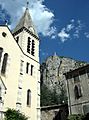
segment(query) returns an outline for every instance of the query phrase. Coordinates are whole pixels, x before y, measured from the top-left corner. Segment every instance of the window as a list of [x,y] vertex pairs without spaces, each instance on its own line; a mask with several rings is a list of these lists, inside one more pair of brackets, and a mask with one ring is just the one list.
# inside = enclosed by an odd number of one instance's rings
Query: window
[[8,55],[6,52],[4,55],[4,57],[2,65],[1,73],[4,74],[5,74],[6,70],[7,63]]
[[19,102],[17,102],[16,105],[16,110],[19,110],[20,111],[22,106],[20,105],[23,105]]
[[0,86],[0,100],[2,100],[2,90]]
[[80,76],[76,75],[74,77],[74,83],[79,82],[80,82],[79,77]]
[[4,32],[2,34],[3,37],[6,37],[7,34]]
[[23,65],[24,61],[21,60],[20,67],[20,73],[23,73]]
[[31,106],[31,92],[29,88],[27,91],[27,106]]
[[32,46],[31,55],[35,56],[34,55],[35,51],[34,53],[35,49],[35,43],[33,39],[32,42]]
[[31,75],[33,75],[33,67],[35,66],[31,65]]
[[75,85],[74,89],[75,99],[79,99],[82,95],[81,90],[81,86],[79,85]]
[[3,52],[3,48],[0,47],[0,61],[1,63],[2,52]]
[[30,53],[30,43],[31,45],[30,37],[28,37],[27,49],[27,52]]
[[18,44],[19,40],[19,36],[16,37],[16,41]]
[[29,73],[29,63],[27,61],[26,69],[26,73]]

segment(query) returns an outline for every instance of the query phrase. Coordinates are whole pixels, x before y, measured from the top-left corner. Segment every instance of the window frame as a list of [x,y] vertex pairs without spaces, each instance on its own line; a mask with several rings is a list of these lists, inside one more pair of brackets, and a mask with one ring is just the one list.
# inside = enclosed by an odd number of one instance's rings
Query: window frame
[[16,37],[16,42],[19,43],[19,36]]
[[31,55],[35,56],[35,40],[32,40],[32,44]]
[[27,91],[27,106],[30,107],[31,107],[31,90],[29,88]]
[[30,63],[27,62],[26,65],[26,73],[29,74],[29,69]]
[[32,38],[28,37],[27,46],[27,53],[31,54],[30,53],[30,49],[31,43],[31,39]]
[[80,84],[76,85],[75,84],[74,89],[75,99],[80,99],[78,98],[82,97],[82,93]]
[[2,58],[3,49],[4,48],[0,47],[0,63]]
[[34,66],[32,64],[31,66],[31,77],[33,74],[33,70]]
[[8,58],[8,53],[5,53],[4,56],[2,64],[1,73],[1,74],[5,75],[6,71],[7,64]]

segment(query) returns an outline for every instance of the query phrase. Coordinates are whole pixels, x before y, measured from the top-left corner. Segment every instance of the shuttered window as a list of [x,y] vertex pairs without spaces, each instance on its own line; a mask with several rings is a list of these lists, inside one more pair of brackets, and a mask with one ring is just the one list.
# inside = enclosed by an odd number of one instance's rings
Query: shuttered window
[[28,39],[27,48],[27,52],[30,53],[30,49],[31,41],[29,36]]
[[35,42],[36,41],[32,40],[32,44],[31,55],[33,55],[34,57],[35,51]]

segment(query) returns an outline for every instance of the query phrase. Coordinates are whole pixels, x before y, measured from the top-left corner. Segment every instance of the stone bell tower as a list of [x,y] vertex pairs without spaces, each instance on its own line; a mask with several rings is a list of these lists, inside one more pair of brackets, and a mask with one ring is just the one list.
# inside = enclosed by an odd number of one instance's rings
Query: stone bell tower
[[[21,93],[22,91],[21,102],[21,108],[22,112],[26,113],[30,120],[40,120],[40,73],[39,54],[39,38],[36,31],[31,18],[28,7],[28,3],[27,2],[27,7],[22,17],[17,25],[13,31],[13,35],[18,45],[22,52],[21,55],[21,69],[24,69],[21,72],[23,73],[19,75],[22,80],[22,84],[21,89],[22,87]],[[23,101],[27,101],[27,103],[25,102]],[[19,93],[18,96],[19,98]],[[18,100],[17,101],[18,103]]]

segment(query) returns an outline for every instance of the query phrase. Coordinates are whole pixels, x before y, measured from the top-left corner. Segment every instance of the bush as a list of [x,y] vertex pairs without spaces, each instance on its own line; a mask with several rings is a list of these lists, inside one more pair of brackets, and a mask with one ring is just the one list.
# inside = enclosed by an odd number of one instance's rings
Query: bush
[[89,113],[85,114],[87,115],[76,114],[70,115],[67,120],[89,120]]
[[18,111],[17,111],[13,109],[8,109],[5,113],[5,120],[27,120],[27,117]]
[[84,116],[80,114],[72,114],[74,115],[70,115],[67,120],[83,120]]

